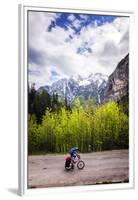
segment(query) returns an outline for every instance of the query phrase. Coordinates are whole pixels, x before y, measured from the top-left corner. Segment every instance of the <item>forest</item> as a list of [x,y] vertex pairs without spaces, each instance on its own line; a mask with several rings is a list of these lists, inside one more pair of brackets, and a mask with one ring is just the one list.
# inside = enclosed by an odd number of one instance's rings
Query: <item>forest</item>
[[94,104],[93,100],[91,99],[86,100],[82,103],[80,103],[80,99],[76,98],[72,104],[73,105],[69,105],[66,97],[63,101],[57,94],[49,95],[46,90],[40,91],[36,91],[34,84],[30,88],[28,87],[28,154],[53,153],[67,153],[69,149],[75,146],[79,147],[80,152],[89,152],[109,150],[118,149],[127,149],[129,146],[129,118],[127,114],[125,114],[121,105],[114,101],[99,105]]

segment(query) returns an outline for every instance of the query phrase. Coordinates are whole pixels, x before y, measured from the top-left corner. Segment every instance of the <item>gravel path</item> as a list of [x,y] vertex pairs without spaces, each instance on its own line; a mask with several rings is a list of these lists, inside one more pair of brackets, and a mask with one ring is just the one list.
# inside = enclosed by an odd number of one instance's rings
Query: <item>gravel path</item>
[[111,151],[97,152],[95,153],[81,154],[81,158],[85,163],[85,168],[82,170],[78,170],[76,166],[74,170],[70,171],[66,171],[64,168],[65,155],[52,155],[30,156],[28,158],[28,188],[38,188],[56,186],[65,186],[82,185],[86,185],[106,183],[113,183],[128,182],[129,166],[129,161],[128,150],[115,150]]

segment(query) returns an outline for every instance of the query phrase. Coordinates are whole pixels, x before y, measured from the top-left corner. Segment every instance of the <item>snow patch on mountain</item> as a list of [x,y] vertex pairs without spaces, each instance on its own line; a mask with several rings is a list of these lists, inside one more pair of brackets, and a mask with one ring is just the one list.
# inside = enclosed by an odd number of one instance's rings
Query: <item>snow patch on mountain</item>
[[87,80],[83,80],[79,82],[79,86],[83,86],[81,85],[85,86],[90,84],[91,82]]
[[100,73],[95,73],[97,74],[91,74],[87,77],[83,77],[79,75],[75,76],[71,76],[70,78],[64,78],[59,80],[55,82],[50,86],[45,86],[38,89],[41,90],[46,89],[51,95],[54,93],[56,93],[63,99],[67,98],[68,102],[72,102],[75,98],[82,97],[85,99],[91,99],[89,98],[95,99],[95,103],[96,103],[100,104],[101,100],[101,96],[102,92],[106,86],[106,85],[108,78],[109,77]]

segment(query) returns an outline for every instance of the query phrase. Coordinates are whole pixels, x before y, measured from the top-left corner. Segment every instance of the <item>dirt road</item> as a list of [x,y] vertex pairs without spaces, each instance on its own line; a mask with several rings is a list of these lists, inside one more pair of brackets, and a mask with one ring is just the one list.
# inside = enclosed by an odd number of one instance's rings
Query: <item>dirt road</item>
[[129,167],[128,160],[128,150],[112,150],[114,151],[97,152],[95,153],[81,154],[81,158],[85,161],[85,168],[82,170],[78,170],[76,166],[74,170],[70,171],[65,171],[64,167],[64,163],[65,155],[53,155],[31,156],[28,157],[28,188],[38,188],[56,186],[66,186],[81,185],[85,185],[105,183],[109,183],[128,182]]

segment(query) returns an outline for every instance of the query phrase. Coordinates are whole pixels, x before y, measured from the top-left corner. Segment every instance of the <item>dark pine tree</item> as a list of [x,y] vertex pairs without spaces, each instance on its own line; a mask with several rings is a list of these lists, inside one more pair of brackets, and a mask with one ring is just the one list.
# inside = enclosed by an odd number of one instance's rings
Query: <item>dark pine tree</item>
[[31,86],[31,89],[28,84],[28,112],[29,114],[33,114],[34,112],[34,103],[36,95],[35,83],[34,82]]
[[43,92],[37,92],[36,97],[34,103],[34,111],[37,119],[37,123],[41,123],[42,122],[42,118],[45,113],[47,109],[47,108],[51,108],[51,98],[47,91],[45,90],[41,91]]

